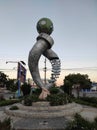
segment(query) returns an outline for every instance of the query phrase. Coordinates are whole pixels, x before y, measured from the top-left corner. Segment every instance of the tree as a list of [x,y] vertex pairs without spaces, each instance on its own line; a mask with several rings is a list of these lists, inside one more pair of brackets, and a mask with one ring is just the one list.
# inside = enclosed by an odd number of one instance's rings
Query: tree
[[15,92],[18,88],[17,82],[15,82],[15,79],[8,79],[6,83],[6,87],[7,89],[12,91]]
[[7,75],[0,71],[0,87],[4,87],[5,86],[8,79],[8,76]]
[[69,75],[65,77],[63,86],[62,87],[64,91],[70,95],[71,95],[72,90],[72,86],[76,85],[77,86],[79,87],[77,88],[78,90],[81,89],[90,89],[91,87],[91,83],[90,79],[89,79],[87,74],[83,75],[85,74],[81,75],[80,73],[76,74],[69,74]]
[[29,95],[31,90],[31,86],[29,84],[25,83],[21,86],[22,93],[23,91],[23,96]]

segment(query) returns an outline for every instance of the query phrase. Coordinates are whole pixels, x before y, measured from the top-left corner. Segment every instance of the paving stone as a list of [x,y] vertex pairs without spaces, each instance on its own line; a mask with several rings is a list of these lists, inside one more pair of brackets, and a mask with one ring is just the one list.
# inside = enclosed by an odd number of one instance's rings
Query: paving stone
[[62,117],[60,118],[52,118],[54,119],[50,118],[33,118],[25,119],[27,118],[23,119],[25,118],[19,120],[13,124],[13,126],[15,129],[16,130],[64,130],[65,129],[68,122],[68,120],[66,118]]

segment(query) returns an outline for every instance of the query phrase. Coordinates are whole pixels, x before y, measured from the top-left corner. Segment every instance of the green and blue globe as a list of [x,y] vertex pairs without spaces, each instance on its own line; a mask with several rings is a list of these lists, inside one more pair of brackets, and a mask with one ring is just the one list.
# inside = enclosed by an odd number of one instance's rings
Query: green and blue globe
[[37,29],[38,33],[46,33],[50,35],[52,33],[53,29],[53,25],[52,21],[48,18],[42,18],[38,21],[37,25]]

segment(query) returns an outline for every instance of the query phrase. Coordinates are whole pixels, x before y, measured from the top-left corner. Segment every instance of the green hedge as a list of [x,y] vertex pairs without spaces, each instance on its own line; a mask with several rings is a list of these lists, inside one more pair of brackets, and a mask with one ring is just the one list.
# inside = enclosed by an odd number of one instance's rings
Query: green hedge
[[20,102],[20,100],[13,99],[15,100],[6,100],[0,101],[0,106],[5,106],[9,105]]
[[81,100],[91,103],[97,104],[97,98],[95,97],[83,97],[79,99],[81,99]]
[[97,98],[93,97],[84,97],[82,98],[78,98],[80,99],[75,98],[74,101],[77,103],[90,106],[95,107],[97,107]]
[[49,101],[51,106],[55,106],[62,105],[72,102],[71,98],[66,94],[65,93],[63,94],[52,94],[47,97],[47,101]]

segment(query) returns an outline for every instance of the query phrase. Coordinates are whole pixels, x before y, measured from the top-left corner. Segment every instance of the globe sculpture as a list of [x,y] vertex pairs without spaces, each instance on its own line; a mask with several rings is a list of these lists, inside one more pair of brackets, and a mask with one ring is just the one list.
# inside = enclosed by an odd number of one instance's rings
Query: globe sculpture
[[52,33],[53,29],[53,24],[51,20],[47,18],[43,18],[39,20],[37,24],[37,29],[38,33],[43,33],[41,32],[46,33],[50,35]]
[[[38,38],[37,36],[37,40],[36,42],[32,48],[29,53],[28,62],[29,69],[33,79],[37,86],[41,88],[42,90],[42,91],[39,97],[40,99],[44,99],[50,94],[49,92],[49,88],[53,86],[54,84],[54,83],[59,76],[60,74],[60,60],[56,53],[51,49],[51,48],[54,43],[54,41],[50,35],[52,33],[53,29],[53,24],[51,20],[47,18],[43,18],[39,20],[37,24],[37,30],[39,34]],[[43,83],[43,82],[40,76],[38,64],[39,64],[39,60],[41,56],[42,55],[43,55],[51,62],[52,68],[51,79],[50,79],[48,84]]]

